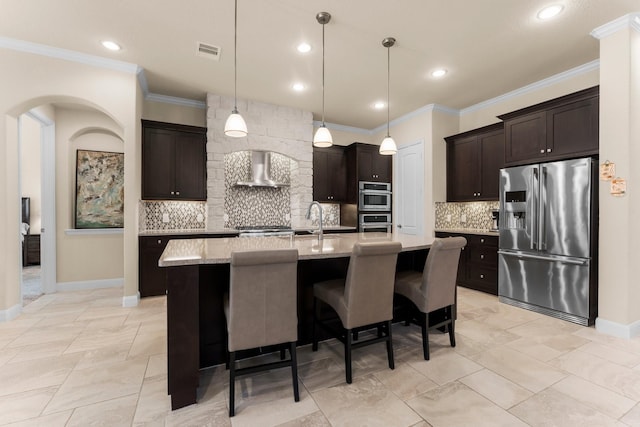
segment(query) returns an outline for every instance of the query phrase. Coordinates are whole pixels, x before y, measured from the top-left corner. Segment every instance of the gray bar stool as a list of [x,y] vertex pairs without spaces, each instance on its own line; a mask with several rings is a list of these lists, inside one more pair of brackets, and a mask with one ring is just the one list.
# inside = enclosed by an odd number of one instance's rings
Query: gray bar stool
[[[425,360],[429,360],[429,353],[428,330],[447,326],[451,346],[455,348],[455,339],[454,330],[455,326],[456,282],[459,259],[461,250],[468,243],[464,237],[450,237],[448,238],[436,238],[428,253],[423,272],[405,271],[398,274],[395,281],[395,293],[404,296],[414,304],[421,315],[406,320],[407,324],[411,321],[422,326],[423,353]],[[434,325],[429,323],[429,313],[443,308],[444,319]]]
[[[393,315],[393,288],[397,257],[402,245],[397,242],[367,242],[355,244],[351,255],[346,278],[326,281],[314,284],[314,317],[312,333],[312,348],[315,352],[318,347],[316,332],[318,324],[344,343],[345,352],[346,383],[352,383],[352,349],[381,342],[386,342],[389,369],[394,369],[391,322]],[[318,300],[327,304],[338,314],[343,329],[333,328],[330,323],[320,319]],[[378,326],[378,337],[354,342],[352,337],[366,326]]]
[[[298,322],[297,313],[297,269],[298,253],[297,248],[260,251],[238,252],[231,253],[230,272],[230,293],[224,297],[224,310],[227,322],[230,378],[229,383],[229,417],[235,416],[235,377],[287,366],[291,367],[294,395],[295,402],[299,401],[296,352]],[[244,368],[235,368],[236,351],[258,348],[286,343],[290,353],[290,359]],[[284,346],[280,353],[284,359]]]

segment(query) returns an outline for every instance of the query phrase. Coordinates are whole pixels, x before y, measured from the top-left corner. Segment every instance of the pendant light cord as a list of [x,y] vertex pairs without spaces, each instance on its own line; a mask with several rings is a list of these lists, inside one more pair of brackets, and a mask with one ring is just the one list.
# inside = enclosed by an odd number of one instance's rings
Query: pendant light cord
[[390,137],[389,126],[390,128],[390,73],[390,46],[387,47],[388,54],[387,81],[388,84],[387,87],[387,137]]
[[322,81],[322,126],[325,127],[325,25],[327,24],[322,24]]
[[237,21],[238,11],[237,0],[235,0],[234,24],[234,109],[233,113],[237,113]]

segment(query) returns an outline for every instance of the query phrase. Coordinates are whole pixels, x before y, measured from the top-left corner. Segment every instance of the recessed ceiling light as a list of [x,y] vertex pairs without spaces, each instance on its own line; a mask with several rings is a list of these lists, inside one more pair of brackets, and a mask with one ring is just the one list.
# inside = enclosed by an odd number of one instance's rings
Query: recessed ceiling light
[[547,20],[552,18],[556,16],[563,10],[563,6],[558,4],[556,5],[552,5],[544,8],[539,11],[537,15],[538,19],[543,20]]
[[442,77],[447,74],[447,70],[445,69],[437,69],[431,72],[432,77],[433,77],[437,78]]
[[308,43],[304,42],[297,46],[297,50],[301,53],[306,53],[310,51],[311,50],[311,46]]
[[386,106],[385,102],[379,101],[377,102],[375,102],[373,107],[376,109],[381,110],[379,109],[384,109]]
[[306,88],[304,84],[300,83],[294,83],[292,86],[293,90],[299,92],[303,91]]
[[101,42],[102,46],[109,50],[116,51],[117,51],[121,50],[121,46],[117,43],[113,41],[107,40]]

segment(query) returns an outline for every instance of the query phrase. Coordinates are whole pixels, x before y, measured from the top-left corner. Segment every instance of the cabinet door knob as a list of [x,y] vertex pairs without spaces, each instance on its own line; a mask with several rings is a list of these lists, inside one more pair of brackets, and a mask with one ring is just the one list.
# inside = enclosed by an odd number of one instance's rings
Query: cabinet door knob
[[481,243],[484,243],[485,239],[483,238],[480,239]]
[[173,191],[172,190],[170,194],[172,195],[175,195],[175,192]]
[[545,153],[545,151],[546,150],[542,149],[541,148],[540,153]]
[[480,259],[484,259],[484,254],[481,254],[480,257]]
[[480,278],[483,279],[484,279],[484,274],[480,274]]
[[162,242],[160,239],[156,242],[159,244],[163,243]]
[[553,151],[552,150],[551,148],[547,148],[547,150],[546,150],[548,153]]
[[180,192],[178,191],[177,190],[175,194],[177,195],[180,195]]

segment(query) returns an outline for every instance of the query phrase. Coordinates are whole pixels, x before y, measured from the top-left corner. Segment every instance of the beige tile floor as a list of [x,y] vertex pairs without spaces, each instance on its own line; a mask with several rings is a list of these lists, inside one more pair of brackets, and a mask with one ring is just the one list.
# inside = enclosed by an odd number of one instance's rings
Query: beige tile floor
[[456,348],[450,348],[446,334],[432,335],[432,358],[429,362],[422,360],[419,328],[394,325],[395,370],[388,370],[384,345],[363,348],[354,353],[354,382],[350,385],[345,384],[342,345],[334,341],[323,342],[315,354],[307,345],[299,350],[300,402],[294,403],[288,369],[242,378],[237,384],[236,417],[228,419],[228,372],[220,365],[202,372],[198,404],[172,412],[166,390],[166,298],[145,298],[137,308],[121,308],[121,288],[44,295],[29,305],[17,319],[0,325],[0,425],[32,426],[294,426],[640,426],[640,339],[624,340],[600,334],[592,328],[586,328],[499,303],[495,297],[460,288]]

